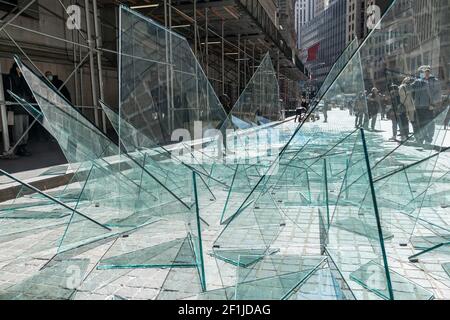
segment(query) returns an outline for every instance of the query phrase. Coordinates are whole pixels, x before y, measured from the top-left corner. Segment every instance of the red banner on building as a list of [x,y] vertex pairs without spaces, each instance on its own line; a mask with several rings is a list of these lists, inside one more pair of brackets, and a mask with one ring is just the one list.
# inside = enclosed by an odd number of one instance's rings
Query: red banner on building
[[308,56],[307,61],[315,61],[318,57],[318,52],[320,47],[320,43],[318,43],[308,49]]

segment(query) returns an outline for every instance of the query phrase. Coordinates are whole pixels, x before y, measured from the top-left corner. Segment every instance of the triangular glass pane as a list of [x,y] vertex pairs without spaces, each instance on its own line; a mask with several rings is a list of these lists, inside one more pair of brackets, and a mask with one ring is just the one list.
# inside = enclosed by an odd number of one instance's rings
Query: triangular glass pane
[[250,125],[253,123],[260,125],[269,123],[271,121],[279,120],[281,114],[278,81],[269,53],[266,53],[257,69],[234,105],[232,111],[232,115],[236,118]]
[[337,281],[334,277],[330,269],[326,268],[322,268],[315,271],[308,279],[296,289],[293,292],[290,296],[288,300],[343,300],[345,299],[340,287]]
[[[87,229],[95,229],[98,235],[110,234],[111,230],[97,221],[91,218],[77,209],[77,202],[71,203],[65,203],[53,197],[23,181],[20,180],[0,169],[0,176],[2,181],[9,181],[11,185],[15,185],[19,196],[11,195],[10,200],[6,200],[1,204],[3,209],[0,213],[0,227],[3,231],[1,232],[3,245],[11,245],[17,241],[23,243],[22,248],[15,253],[17,257],[24,256],[46,250],[50,250],[51,253],[55,253],[65,235],[65,231],[68,227],[73,219],[77,221]],[[33,201],[38,204],[34,207],[30,199],[36,195],[48,202],[42,206],[42,200]],[[25,237],[32,237],[35,241],[24,242]],[[21,205],[23,202],[28,203],[25,210]]]
[[185,238],[162,243],[158,245],[132,251],[128,251],[136,248],[131,246],[127,247],[126,243],[115,243],[114,245],[102,259],[97,267],[99,269],[151,268],[180,266],[183,267],[195,267],[196,263],[195,258],[190,245],[189,240]]
[[120,94],[119,115],[141,133],[150,137],[159,144],[165,144],[169,142],[174,129],[187,129],[194,138],[194,121],[202,120],[204,129],[215,128],[226,119],[226,114],[195,57],[186,39],[177,34],[162,27],[152,20],[121,5],[120,12]]
[[258,196],[259,203],[258,207],[254,202],[250,204],[235,215],[231,219],[215,241],[213,245],[213,253],[215,257],[236,265],[239,265],[238,255],[246,256],[251,255],[256,259],[245,263],[248,264],[258,260],[257,256],[261,257],[268,253],[271,246],[278,236],[284,225],[284,220],[281,211],[273,199],[271,193],[266,193]]
[[52,266],[43,269],[22,282],[5,289],[0,290],[0,300],[66,300],[71,299],[81,283],[89,264],[89,259],[69,259],[58,263]]
[[[316,271],[320,264],[324,261],[324,257],[302,257],[290,255],[272,255],[265,257],[254,265],[246,267],[239,267],[235,299],[238,300],[280,300],[288,298],[297,286],[301,284],[307,278]],[[244,259],[246,262],[250,257],[240,256],[239,260]]]

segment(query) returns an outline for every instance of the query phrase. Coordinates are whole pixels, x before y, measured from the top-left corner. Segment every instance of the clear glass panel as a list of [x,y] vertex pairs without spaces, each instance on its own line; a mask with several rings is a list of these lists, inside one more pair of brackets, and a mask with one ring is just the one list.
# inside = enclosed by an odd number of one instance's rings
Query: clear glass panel
[[162,27],[150,19],[135,12],[121,5],[120,12],[120,101],[119,110],[120,118],[128,122],[140,132],[159,144],[163,145],[171,142],[172,132],[176,129],[187,129],[194,138],[194,121],[203,121],[203,130],[218,128],[227,117],[209,82],[185,38]]
[[36,274],[28,278],[23,281],[4,290],[0,291],[0,300],[67,300],[71,299],[78,288],[82,279],[87,271],[89,264],[89,259],[68,259],[57,263],[40,271]]
[[[140,231],[132,235],[130,240],[121,238],[116,242],[102,259],[97,268],[100,269],[122,269],[145,268],[174,267],[172,266],[187,267],[196,267],[196,262],[188,238],[174,240],[165,242],[148,247],[148,243],[144,242],[145,237]],[[149,228],[144,228],[145,232],[156,231],[157,224]],[[142,249],[138,249],[142,246]]]
[[307,280],[296,289],[293,292],[290,296],[288,300],[344,300],[344,295],[341,290],[339,284],[333,275],[329,268],[321,268],[314,272]]
[[[203,291],[206,289],[200,219],[199,214],[200,208],[197,204],[198,199],[196,193],[193,193],[193,202],[190,213],[181,212],[178,219],[172,218],[169,224],[162,220],[148,225],[148,223],[137,231],[125,238],[118,239],[111,247],[101,260],[97,268],[102,270],[113,269],[154,268],[192,268],[197,271],[200,285]],[[166,205],[160,209],[172,211],[170,205]],[[198,186],[194,180],[193,192],[196,192]],[[187,229],[188,235],[183,238],[178,238],[184,235]],[[202,184],[199,188],[203,193]],[[179,274],[175,270],[173,273]],[[172,209],[176,210],[175,205]]]
[[[326,250],[347,281],[350,277],[349,273],[354,272],[373,260],[380,268],[371,270],[368,277],[379,279],[380,283],[376,282],[377,287],[370,286],[375,282],[365,282],[364,287],[371,291],[377,291],[381,286],[385,291],[385,298],[392,299],[393,295],[387,263],[384,242],[393,235],[385,234],[381,228],[376,199],[372,189],[372,183],[365,148],[362,132],[357,132],[349,139],[353,141],[349,154],[348,168],[344,178],[347,183],[342,183],[341,190],[331,218],[327,239]],[[364,255],[357,253],[363,251]]]
[[[383,160],[380,165],[375,167],[375,172],[391,170],[375,179],[376,190],[381,202],[380,208],[384,222],[388,222],[392,229],[396,229],[397,238],[406,243],[415,232],[425,233],[430,231],[438,236],[446,237],[450,231],[449,222],[446,218],[446,208],[450,200],[448,193],[448,169],[449,157],[447,152],[427,152],[414,149],[413,152],[421,153],[422,157],[415,158],[413,154],[403,161],[406,154],[395,151],[389,155],[389,159]],[[402,161],[404,166],[397,168]],[[389,166],[389,162],[395,165]],[[418,237],[414,237],[416,242]]]
[[[234,173],[233,169],[223,163],[222,144],[220,137],[221,128],[227,128],[231,124],[213,89],[185,38],[164,28],[150,19],[121,5],[120,12],[120,61],[119,137],[126,135],[130,125],[140,134],[146,136],[153,142],[161,146],[182,140],[178,145],[171,147],[183,154],[177,158],[192,169],[211,177],[206,180],[210,187],[218,182],[226,188]],[[212,146],[206,148],[207,143]]]
[[102,102],[100,102],[103,110],[118,134],[120,133],[119,139],[124,150],[128,156],[138,162],[141,166],[154,173],[163,183],[169,189],[181,199],[185,198],[189,196],[189,177],[192,171],[177,158],[174,154],[162,147],[157,147],[155,143],[125,121],[120,119],[118,115]]
[[[244,263],[239,263],[240,266],[238,270],[235,297],[236,300],[278,300],[287,299],[299,285],[318,269],[320,264],[324,261],[324,257],[303,257],[291,255],[275,255],[273,256],[266,256],[260,259],[257,263],[250,266],[245,266]],[[244,262],[257,259],[258,257],[239,255],[239,261],[243,260]]]
[[[258,196],[258,202],[254,201],[250,202],[237,213],[231,219],[214,242],[213,247],[213,255],[218,258],[235,265],[250,265],[262,258],[265,255],[275,250],[272,245],[285,225],[283,216],[281,210],[276,203],[270,193],[267,192]],[[243,258],[239,260],[239,256],[251,258],[245,262]]]
[[189,239],[194,252],[195,260],[200,280],[202,291],[206,291],[206,285],[204,259],[203,254],[202,233],[202,229],[200,217],[200,208],[204,206],[199,202],[204,199],[202,196],[207,194],[206,189],[206,185],[201,183],[198,178],[196,173],[192,173],[193,193],[193,206],[191,210],[187,216],[187,228],[189,232]]
[[442,263],[442,267],[449,277],[450,277],[450,263],[444,263],[443,265]]
[[233,116],[232,120],[235,125],[242,128],[243,124],[239,122],[235,124],[236,120],[242,120],[248,127],[253,126],[266,124],[280,119],[281,115],[278,81],[269,53],[266,53],[260,64],[245,88],[242,92],[235,104],[231,112]]
[[[377,27],[363,41],[353,40],[336,62],[311,105],[310,115],[299,126],[287,124],[280,131],[276,126],[280,110],[278,84],[270,57],[266,55],[228,117],[185,39],[125,7],[120,8],[119,114],[101,103],[119,138],[118,145],[95,127],[49,84],[18,59],[18,64],[40,107],[41,112],[16,96],[17,101],[56,138],[70,165],[53,168],[41,174],[69,176],[66,186],[37,190],[3,173],[0,184],[18,183],[13,195],[0,204],[1,252],[25,237],[29,242],[13,254],[20,259],[48,250],[71,261],[76,253],[112,242],[83,288],[95,291],[123,276],[133,268],[166,268],[168,272],[158,298],[285,299],[432,299],[432,294],[389,267],[391,250],[409,241],[416,251],[411,261],[428,252],[448,253],[450,234],[448,214],[450,189],[448,119],[448,81],[449,77],[447,32],[448,4],[444,1],[394,1]],[[48,279],[48,271],[59,275],[58,262],[53,261],[34,277],[3,292],[8,297],[36,297],[42,290],[43,296],[71,298],[74,292],[59,285],[60,277]],[[323,268],[323,257],[314,258],[286,256],[281,245],[293,226],[306,235],[302,219],[311,218],[311,226],[318,227],[317,248],[327,258],[328,268]],[[210,251],[216,262],[238,269],[238,285],[206,292],[204,250]],[[188,134],[181,142],[172,140],[175,129],[184,129]],[[61,287],[53,295],[40,287],[37,282]],[[224,142],[219,136],[229,129]],[[207,227],[208,238],[202,238]]]
[[[59,142],[70,163],[85,163],[87,173],[80,197],[75,206],[91,217],[112,228],[113,234],[119,234],[127,230],[153,223],[163,217],[167,219],[165,223],[166,227],[173,225],[174,221],[184,221],[190,219],[193,201],[191,195],[182,199],[165,185],[171,185],[167,176],[161,175],[161,171],[146,154],[138,154],[131,157],[124,153],[119,154],[119,148],[50,87],[46,84],[24,65],[18,61],[25,78],[29,82],[44,117],[44,124]],[[97,228],[87,227],[84,222],[79,220],[77,216],[72,216],[65,232],[60,247],[61,252],[72,246],[84,245],[105,236],[112,236]],[[195,228],[191,222],[194,232],[182,223],[182,237],[190,237],[196,234],[192,243],[201,241]],[[173,265],[174,257],[166,253],[165,265]],[[184,186],[183,195],[189,193],[192,188],[192,182],[188,180],[189,184]],[[125,256],[120,266],[126,267],[130,256]],[[199,252],[194,250],[197,265],[200,261]],[[161,228],[157,231],[161,234],[171,232],[167,229]],[[137,246],[127,249],[134,253],[141,248]],[[160,255],[159,258],[151,260],[162,264]],[[175,192],[180,190],[174,187]],[[81,201],[85,198],[89,201]],[[173,250],[176,256],[177,251]],[[195,247],[199,247],[198,242]],[[204,267],[199,265],[199,269]]]
[[[350,42],[350,43],[340,56],[336,61],[327,75],[316,95],[319,99],[325,94],[336,79],[340,74],[357,50],[359,46],[359,42],[357,38],[356,38]],[[323,103],[318,106],[324,111],[328,111],[323,109]]]
[[194,268],[171,268],[168,273],[160,290],[155,300],[173,300],[184,299],[202,293],[202,287],[198,277],[199,276],[197,270]]
[[[49,250],[50,253],[56,254],[59,247],[64,238],[66,230],[73,220],[77,220],[77,225],[81,225],[88,230],[96,230],[95,235],[97,236],[111,233],[111,229],[81,212],[77,206],[77,202],[71,202],[64,199],[60,200],[48,194],[47,191],[52,191],[57,193],[58,189],[63,191],[64,187],[55,187],[51,189],[43,191],[24,182],[0,169],[0,177],[2,181],[7,181],[11,186],[11,194],[4,197],[5,200],[1,203],[0,220],[1,238],[2,246],[5,246],[5,251],[8,246],[14,247],[16,242],[22,244],[13,253],[17,258],[24,257],[40,252],[45,255],[44,250]],[[30,241],[23,241],[24,238],[29,238]]]
[[[359,283],[373,292],[377,295],[384,299],[388,299],[389,293],[386,287],[386,283],[387,279],[384,275],[384,267],[377,263],[377,262],[373,260],[353,272],[350,276],[351,279]],[[389,276],[394,292],[396,300],[430,300],[434,298],[433,294],[429,291],[418,285],[412,282],[408,279],[395,272],[390,271]]]
[[[335,264],[345,279],[349,282],[348,268],[359,266],[363,271],[368,262],[384,285],[384,289],[366,282],[365,288],[385,298],[395,298],[395,293],[404,298],[404,288],[400,284],[404,279],[396,277],[391,290],[384,243],[394,236],[400,239],[408,239],[412,233],[422,233],[424,224],[427,230],[444,237],[447,221],[444,211],[447,200],[444,194],[447,186],[439,185],[448,171],[446,152],[449,141],[444,128],[444,119],[448,112],[448,102],[444,104],[441,93],[445,92],[449,66],[445,63],[448,52],[439,23],[448,19],[442,12],[446,11],[446,4],[439,1],[431,1],[422,6],[420,1],[395,1],[379,24],[357,48],[357,42],[351,43],[326,80],[308,117],[301,125],[282,151],[279,160],[281,171],[295,152],[303,147],[301,143],[315,130],[321,132],[314,141],[305,145],[298,158],[307,169],[309,178],[304,177],[303,193],[310,188],[312,196],[316,193],[317,204],[326,202],[332,214],[328,236],[322,236],[323,246],[330,252],[332,247],[343,260],[333,257]],[[277,192],[277,181],[286,186],[288,202],[291,189],[288,178],[275,179],[271,177],[259,182],[255,190]],[[321,206],[322,234],[327,228],[329,214]],[[327,178],[326,188],[311,185],[313,171],[318,180]],[[423,56],[429,56],[429,66],[416,65]],[[366,245],[349,250],[359,240],[351,237],[361,237]],[[312,121],[319,112],[325,113],[325,122]],[[355,293],[357,298],[368,298],[374,295],[362,291]],[[364,140],[353,130],[364,128]],[[435,203],[431,196],[425,201],[427,191],[437,195]],[[435,180],[437,185],[444,189],[442,194],[432,187]],[[253,201],[256,196],[250,194],[245,201]],[[325,172],[321,163],[326,158]],[[402,220],[410,220],[407,224],[398,223]],[[338,241],[348,241],[349,247]],[[350,287],[355,291],[355,285],[351,282]],[[425,36],[424,29],[430,30]],[[417,295],[423,299],[427,295]],[[348,261],[341,256],[347,255]],[[431,208],[421,203],[428,203]],[[340,238],[339,233],[346,234]]]
[[[189,271],[171,268],[158,295],[157,299],[177,299],[182,298],[206,291],[205,265],[204,263],[202,237],[202,229],[200,217],[200,208],[204,207],[201,202],[205,198],[199,198],[205,194],[206,185],[199,183],[197,175],[193,171],[192,176],[192,205],[191,210],[186,217],[186,227],[188,231],[188,243],[194,258],[194,263],[195,269]],[[178,260],[181,253],[181,249],[176,258]]]

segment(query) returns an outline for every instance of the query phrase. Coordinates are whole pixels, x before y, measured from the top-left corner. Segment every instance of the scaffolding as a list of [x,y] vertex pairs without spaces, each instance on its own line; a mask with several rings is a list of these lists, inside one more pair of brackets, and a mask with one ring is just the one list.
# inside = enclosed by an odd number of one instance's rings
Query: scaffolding
[[[1,50],[3,58],[11,59],[15,53],[29,62],[44,78],[44,72],[37,66],[45,62],[72,66],[59,90],[71,83],[74,94],[74,104],[100,128],[106,133],[109,125],[103,112],[98,104],[98,100],[107,101],[112,105],[116,105],[116,97],[110,88],[117,88],[117,63],[119,56],[117,45],[118,26],[116,20],[117,5],[116,1],[98,0],[58,0],[53,6],[44,1],[30,0],[25,4],[4,0],[0,0],[0,10],[10,9],[0,18],[0,33],[5,50]],[[258,1],[179,1],[163,0],[150,3],[142,1],[127,1],[130,8],[140,11],[166,27],[186,37],[217,94],[228,94],[235,102],[266,53],[270,52],[275,64],[277,74],[283,74],[282,78],[294,81],[307,77],[308,72],[284,39],[272,17],[276,18],[278,8],[274,7],[274,12],[270,12]],[[11,156],[19,141],[10,146],[7,120],[8,116],[7,108],[13,102],[6,102],[2,92],[0,97],[3,150],[4,156]],[[45,24],[47,20],[57,21],[43,29],[35,23],[28,23],[30,16],[37,18],[40,24]],[[16,36],[19,32],[24,38],[33,37],[43,40],[33,43],[18,40]],[[168,116],[174,117],[173,103]],[[66,30],[59,30],[62,23]],[[166,50],[170,56],[171,47]],[[167,94],[170,101],[170,89]]]

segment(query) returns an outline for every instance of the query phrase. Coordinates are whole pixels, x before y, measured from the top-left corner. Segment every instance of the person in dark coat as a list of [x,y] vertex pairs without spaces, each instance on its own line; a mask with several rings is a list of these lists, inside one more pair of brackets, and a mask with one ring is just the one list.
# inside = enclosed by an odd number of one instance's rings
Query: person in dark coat
[[364,121],[364,128],[368,130],[369,124],[369,120],[370,122],[370,127],[372,131],[375,130],[375,126],[377,118],[378,115],[381,109],[381,107],[383,96],[379,93],[378,89],[374,87],[371,92],[367,97],[367,106],[368,110]]
[[414,97],[414,102],[416,110],[416,118],[418,130],[415,134],[417,142],[421,144],[425,143],[430,144],[432,143],[435,132],[434,115],[436,109],[438,108],[442,101],[441,88],[440,82],[436,77],[432,75],[430,66],[421,66],[419,69],[419,78],[418,78],[408,86]]
[[305,98],[302,98],[301,104],[297,106],[296,111],[296,116],[294,122],[298,122],[300,123],[303,119],[308,110],[308,103]]
[[[29,126],[29,116],[27,111],[20,105],[14,105],[7,108],[14,113],[14,124],[12,130],[12,143],[14,144],[19,143],[15,150],[16,155],[23,156],[29,156],[32,154],[27,150],[28,138],[28,133],[24,135]],[[33,102],[33,97],[31,91],[22,74],[20,69],[16,63],[14,63],[10,70],[8,80],[6,85],[10,91],[28,102]],[[4,97],[10,102],[17,103],[14,98],[12,98],[9,94]]]
[[70,93],[66,86],[65,86],[63,81],[58,78],[58,76],[54,75],[53,75],[51,71],[47,71],[46,73],[45,71],[45,76],[52,84],[57,90],[59,90],[62,95],[70,102],[72,102]]

